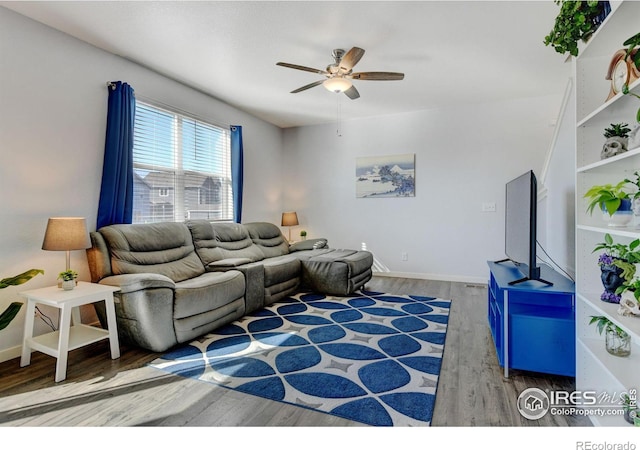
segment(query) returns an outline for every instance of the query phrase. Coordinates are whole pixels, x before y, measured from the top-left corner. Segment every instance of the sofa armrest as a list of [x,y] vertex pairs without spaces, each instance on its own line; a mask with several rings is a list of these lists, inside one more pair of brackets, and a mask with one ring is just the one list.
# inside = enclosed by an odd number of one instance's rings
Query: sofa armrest
[[290,245],[289,250],[291,252],[306,250],[319,249],[328,247],[327,243],[327,239],[321,238],[317,238],[315,239],[310,239],[294,243],[294,244]]
[[139,274],[126,274],[110,276],[100,280],[100,284],[120,287],[120,293],[123,294],[134,292],[150,288],[166,288],[175,289],[175,283],[169,278],[163,275],[152,273],[141,273]]

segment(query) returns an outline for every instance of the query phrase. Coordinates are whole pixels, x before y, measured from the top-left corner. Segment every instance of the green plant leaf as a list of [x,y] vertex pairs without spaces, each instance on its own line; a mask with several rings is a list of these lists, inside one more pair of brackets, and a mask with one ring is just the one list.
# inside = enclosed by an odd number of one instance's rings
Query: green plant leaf
[[17,314],[22,306],[22,303],[18,302],[12,302],[9,306],[0,316],[0,330],[1,330],[7,327]]
[[603,202],[608,213],[612,216],[618,209],[620,207],[621,201],[619,198],[614,198],[616,199],[611,199]]
[[31,269],[17,276],[6,278],[0,280],[0,289],[7,288],[5,287],[20,285],[27,282],[32,278],[39,274],[44,274],[44,271],[40,269]]

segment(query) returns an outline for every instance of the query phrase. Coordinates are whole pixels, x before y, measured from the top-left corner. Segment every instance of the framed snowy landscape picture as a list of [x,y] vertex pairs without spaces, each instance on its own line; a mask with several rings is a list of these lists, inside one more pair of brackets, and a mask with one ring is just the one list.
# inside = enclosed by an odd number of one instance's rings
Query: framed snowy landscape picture
[[356,198],[401,197],[415,197],[415,154],[400,154],[383,156],[361,157],[356,158]]

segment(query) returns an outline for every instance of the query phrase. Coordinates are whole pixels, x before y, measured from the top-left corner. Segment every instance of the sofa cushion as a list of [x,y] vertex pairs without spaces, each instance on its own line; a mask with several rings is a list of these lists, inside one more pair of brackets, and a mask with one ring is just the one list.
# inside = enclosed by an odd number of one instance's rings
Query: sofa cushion
[[267,258],[261,262],[264,268],[264,286],[267,287],[294,279],[299,279],[301,272],[301,264],[299,259],[291,255],[284,255],[279,257]]
[[265,257],[260,250],[253,242],[244,226],[236,223],[212,223],[205,220],[194,220],[186,223],[191,232],[195,250],[205,266],[218,268],[231,267],[261,260]]
[[195,251],[188,227],[183,223],[166,223],[115,225],[104,226],[99,230],[108,246],[111,260],[111,268],[113,275],[140,273],[154,273],[166,276],[176,282],[196,277],[205,272],[205,268]]
[[196,315],[212,310],[217,309],[238,299],[244,297],[245,287],[244,275],[237,271],[228,271],[226,272],[213,272],[205,273],[197,277],[177,283],[175,289],[174,312],[174,318],[178,319]]
[[262,222],[245,223],[245,226],[254,244],[256,244],[261,251],[265,258],[268,258],[285,255],[289,253],[289,244],[282,234],[281,229],[272,223]]

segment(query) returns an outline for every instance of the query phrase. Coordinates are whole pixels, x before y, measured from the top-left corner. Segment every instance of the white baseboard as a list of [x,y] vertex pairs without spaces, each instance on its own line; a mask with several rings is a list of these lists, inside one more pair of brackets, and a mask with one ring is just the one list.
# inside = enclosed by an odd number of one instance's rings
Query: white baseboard
[[373,276],[387,277],[404,278],[429,280],[442,281],[468,283],[487,285],[487,278],[453,275],[434,274],[422,273],[394,272],[373,272]]
[[2,350],[0,350],[0,363],[16,358],[21,356],[21,352],[22,348],[20,345],[14,347]]

